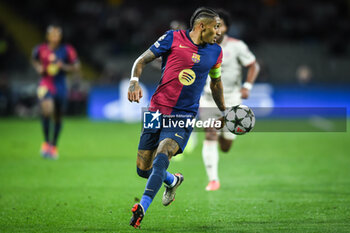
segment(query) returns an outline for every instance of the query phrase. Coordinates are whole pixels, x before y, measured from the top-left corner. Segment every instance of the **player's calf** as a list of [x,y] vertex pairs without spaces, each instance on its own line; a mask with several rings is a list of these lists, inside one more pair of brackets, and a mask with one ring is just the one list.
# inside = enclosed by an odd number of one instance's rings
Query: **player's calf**
[[137,173],[140,177],[148,179],[152,172],[153,168],[152,168],[148,170],[141,170],[141,169],[137,167]]
[[230,148],[232,147],[233,141],[234,140],[225,139],[221,134],[218,139],[221,151],[225,152],[225,153],[229,152]]

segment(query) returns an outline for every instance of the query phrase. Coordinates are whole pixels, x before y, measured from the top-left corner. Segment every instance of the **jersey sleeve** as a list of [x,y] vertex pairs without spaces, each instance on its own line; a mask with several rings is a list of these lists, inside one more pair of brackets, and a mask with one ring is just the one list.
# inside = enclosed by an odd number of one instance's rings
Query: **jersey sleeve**
[[221,65],[223,57],[223,53],[221,47],[220,48],[220,53],[215,64],[212,68],[213,70],[213,68],[217,68],[221,67]]
[[34,60],[39,60],[39,47],[41,46],[38,45],[34,47],[31,54],[31,58]]
[[221,50],[216,62],[214,66],[210,69],[209,74],[210,77],[213,78],[219,78],[221,75],[221,66],[223,55],[221,47],[220,46],[220,50]]
[[73,46],[69,45],[66,45],[67,57],[67,61],[69,64],[73,64],[78,62],[79,61],[78,58],[77,53]]
[[243,66],[247,66],[254,62],[256,59],[254,55],[249,49],[247,45],[242,41],[241,42],[240,40],[238,49],[239,47],[238,58],[239,60]]
[[173,30],[169,30],[154,43],[150,48],[150,50],[154,53],[156,57],[160,57],[161,56],[170,50],[173,42]]

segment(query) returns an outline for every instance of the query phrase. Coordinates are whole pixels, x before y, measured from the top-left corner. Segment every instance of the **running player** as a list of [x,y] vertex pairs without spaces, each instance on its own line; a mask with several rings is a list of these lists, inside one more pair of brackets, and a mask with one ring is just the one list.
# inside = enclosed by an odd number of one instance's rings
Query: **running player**
[[[225,11],[220,9],[216,11],[219,14],[221,22],[221,35],[218,39],[217,43],[221,45],[224,55],[222,66],[222,82],[225,87],[224,92],[224,98],[227,106],[232,106],[241,104],[242,100],[248,98],[253,85],[260,69],[255,57],[244,42],[228,36],[226,34],[230,25],[230,15]],[[218,162],[219,158],[218,147],[218,140],[221,149],[224,153],[229,151],[236,136],[229,132],[225,132],[221,131],[219,135],[215,129],[209,129],[206,129],[205,141],[203,142],[202,155],[206,170],[209,179],[209,183],[206,188],[207,191],[219,190],[220,186],[218,174]],[[210,111],[211,117],[221,113],[219,111],[213,115],[212,108],[216,108],[215,103],[211,97],[210,85],[207,81],[200,103],[201,110],[200,114],[202,118],[207,118],[209,113],[205,113],[206,111]],[[245,83],[241,86],[242,80],[242,66],[247,67],[247,75]]]
[[[62,36],[62,28],[56,25],[50,25],[47,29],[47,42],[39,45],[34,48],[32,54],[32,64],[41,77],[37,92],[40,103],[41,114],[41,118],[44,136],[44,141],[41,147],[41,155],[45,158],[57,159],[58,157],[57,141],[62,125],[63,110],[67,93],[65,80],[67,72],[75,72],[79,70],[80,66],[76,51],[71,45],[61,44]],[[52,117],[54,122],[53,133],[50,132],[51,119]]]
[[[211,78],[211,88],[214,99],[219,109],[225,111],[225,106],[223,96],[223,89],[220,75],[222,55],[221,47],[215,43],[220,34],[220,19],[215,11],[208,8],[198,8],[191,17],[190,23],[191,29],[187,30],[169,31],[161,37],[145,52],[136,60],[133,66],[128,95],[128,99],[132,102],[138,102],[142,96],[142,91],[138,82],[140,76],[145,65],[158,57],[162,56],[162,73],[160,83],[152,97],[149,108],[154,118],[165,117],[171,115],[180,116],[174,120],[191,119],[197,114],[200,97],[209,74]],[[165,189],[162,200],[163,205],[168,206],[174,199],[176,190],[185,178],[179,173],[174,175],[166,171],[168,167],[170,159],[184,150],[192,129],[191,127],[175,128],[168,130],[164,127],[157,129],[150,129],[144,128],[139,141],[137,160],[137,172],[139,176],[148,179],[141,201],[133,206],[132,210],[133,214],[129,225],[138,228],[147,210],[164,181]]]

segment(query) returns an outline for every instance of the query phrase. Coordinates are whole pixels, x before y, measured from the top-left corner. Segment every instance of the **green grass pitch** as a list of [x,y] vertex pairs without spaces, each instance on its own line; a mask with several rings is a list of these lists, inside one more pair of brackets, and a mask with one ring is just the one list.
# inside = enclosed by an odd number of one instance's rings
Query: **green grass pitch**
[[[178,190],[175,202],[166,208],[161,203],[162,187],[149,209],[141,225],[141,232],[350,232],[350,132],[346,133],[252,133],[239,137],[233,149],[227,154],[220,153],[220,175],[222,187],[218,192],[208,192],[204,190],[207,180],[201,156],[201,142],[192,153],[184,154],[182,161],[171,161],[169,172],[182,172],[185,177],[184,183]],[[60,158],[56,161],[43,160],[38,153],[42,137],[39,121],[11,119],[0,119],[0,232],[134,232],[137,231],[128,225],[134,200],[141,197],[146,181],[136,175],[136,154],[140,131],[140,124],[127,124],[108,122],[91,122],[86,119],[72,119],[66,119],[60,141]],[[198,132],[199,142],[203,138],[203,134]]]

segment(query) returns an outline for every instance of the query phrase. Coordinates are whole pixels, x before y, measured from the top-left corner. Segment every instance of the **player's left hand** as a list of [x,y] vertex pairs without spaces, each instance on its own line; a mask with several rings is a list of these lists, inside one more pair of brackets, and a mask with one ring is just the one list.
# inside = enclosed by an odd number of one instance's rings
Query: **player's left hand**
[[250,92],[251,91],[246,88],[241,88],[240,93],[241,91],[241,98],[243,99],[247,99],[249,96]]
[[219,118],[218,117],[217,121],[221,121],[221,123],[220,127],[215,127],[217,130],[222,129],[224,127],[225,123],[225,117],[223,116]]

